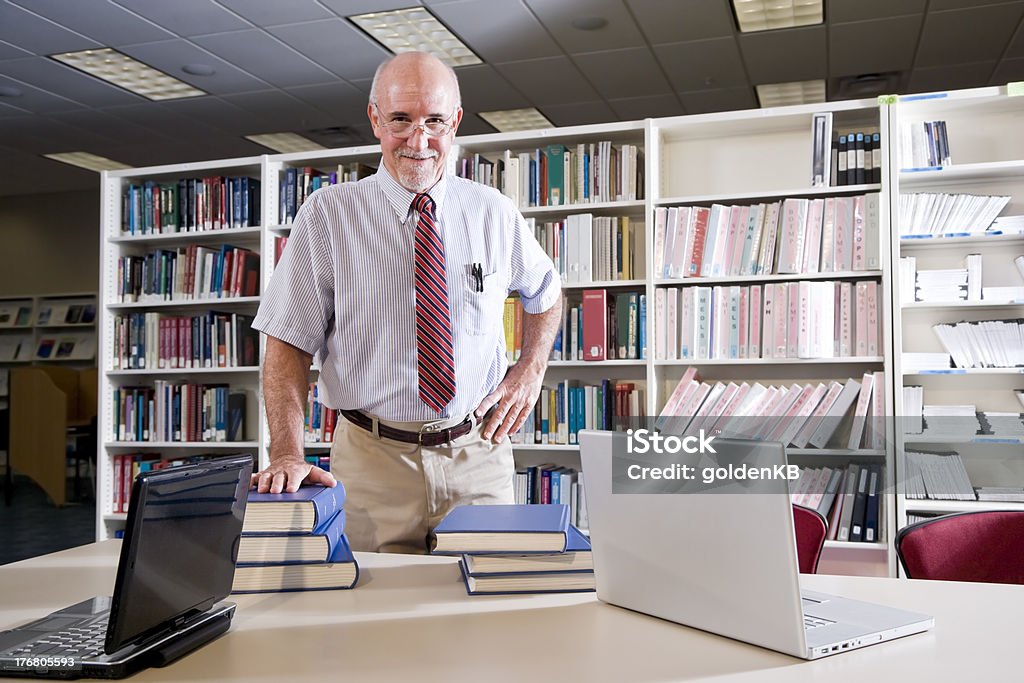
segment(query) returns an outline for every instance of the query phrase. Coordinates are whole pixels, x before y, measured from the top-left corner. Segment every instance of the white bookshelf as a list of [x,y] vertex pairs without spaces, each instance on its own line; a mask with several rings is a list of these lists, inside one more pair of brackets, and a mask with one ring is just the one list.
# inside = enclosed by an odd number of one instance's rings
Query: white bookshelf
[[[122,529],[125,519],[123,512],[113,509],[116,482],[115,463],[121,458],[138,454],[168,460],[249,452],[258,458],[262,447],[262,411],[259,405],[259,367],[213,367],[128,369],[116,366],[115,321],[119,315],[155,313],[165,316],[194,316],[209,312],[255,315],[260,296],[240,297],[213,297],[124,301],[119,295],[119,258],[127,256],[139,257],[160,250],[179,250],[194,245],[215,249],[228,246],[259,252],[266,231],[262,225],[214,229],[199,224],[190,230],[152,234],[131,234],[122,231],[123,197],[129,185],[150,181],[175,184],[178,180],[217,177],[248,177],[263,181],[261,156],[105,172],[101,176],[101,285],[98,317],[99,333],[99,434],[96,523],[98,541],[109,538]],[[229,442],[128,440],[115,440],[114,397],[122,387],[153,387],[158,380],[178,384],[227,385],[231,392],[243,392],[247,398],[242,439]]]
[[[1024,214],[1024,140],[1010,132],[1018,129],[1024,110],[1022,98],[1008,96],[1006,87],[994,87],[902,98],[888,110],[893,136],[905,125],[925,121],[946,121],[952,163],[938,170],[894,173],[889,187],[894,208],[902,193],[925,192],[1011,196],[1010,202],[1000,215]],[[1024,318],[1024,301],[984,301],[906,302],[895,306],[894,344],[896,415],[904,415],[903,386],[922,386],[925,405],[975,405],[978,411],[1023,412],[1012,390],[1024,388],[1020,381],[1024,368],[952,368],[947,370],[903,371],[902,352],[944,352],[931,326],[937,323]],[[899,215],[893,216],[893,264],[902,256],[914,256],[918,270],[961,268],[967,254],[982,255],[982,286],[1024,286],[1024,282],[1013,263],[1013,257],[1024,252],[1024,235],[1006,234],[900,238]],[[905,434],[896,429],[897,467],[904,468],[905,450],[955,452],[961,456],[972,486],[1024,486],[1024,470],[1019,453],[1024,440],[1018,436],[971,434],[942,437],[932,434]],[[1021,504],[908,498],[900,487],[897,497],[897,527],[905,526],[908,514],[935,514],[993,509],[1021,509]],[[890,166],[897,170],[905,166],[899,145],[892,145]],[[899,278],[895,278],[897,303],[902,301]]]

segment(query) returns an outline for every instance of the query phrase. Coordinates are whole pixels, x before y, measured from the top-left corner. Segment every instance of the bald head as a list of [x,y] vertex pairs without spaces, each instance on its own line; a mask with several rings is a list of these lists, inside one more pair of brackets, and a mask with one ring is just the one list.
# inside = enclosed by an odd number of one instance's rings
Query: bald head
[[461,96],[457,76],[452,68],[429,53],[413,51],[401,53],[387,59],[377,67],[371,87],[369,102],[377,105],[384,94],[394,88],[399,88],[408,83],[416,83],[428,88],[443,89],[452,96],[451,108],[461,107]]

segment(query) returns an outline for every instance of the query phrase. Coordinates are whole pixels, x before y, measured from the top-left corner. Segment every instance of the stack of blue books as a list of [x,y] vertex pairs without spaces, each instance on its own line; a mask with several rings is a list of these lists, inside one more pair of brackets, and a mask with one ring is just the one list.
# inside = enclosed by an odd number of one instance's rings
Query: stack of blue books
[[433,553],[460,555],[459,566],[469,595],[594,591],[595,585],[591,548],[588,538],[569,522],[569,506],[558,504],[543,505],[497,505],[459,506],[453,509],[434,530],[437,541]]
[[232,593],[274,592],[341,589],[353,588],[358,579],[359,570],[344,533],[345,521],[345,489],[340,482],[334,487],[312,486],[302,487],[295,493],[263,494],[250,491],[240,540]]

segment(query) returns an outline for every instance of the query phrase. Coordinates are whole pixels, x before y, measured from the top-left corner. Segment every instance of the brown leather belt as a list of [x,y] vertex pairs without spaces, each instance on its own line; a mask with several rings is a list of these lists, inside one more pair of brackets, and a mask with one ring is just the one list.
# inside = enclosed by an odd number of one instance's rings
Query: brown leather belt
[[[468,416],[463,422],[448,428],[436,430],[426,430],[418,432],[396,429],[379,422],[377,432],[379,437],[429,447],[441,446],[469,433],[474,427],[473,421]],[[341,410],[340,413],[350,422],[368,431],[373,432],[373,419],[359,411]]]

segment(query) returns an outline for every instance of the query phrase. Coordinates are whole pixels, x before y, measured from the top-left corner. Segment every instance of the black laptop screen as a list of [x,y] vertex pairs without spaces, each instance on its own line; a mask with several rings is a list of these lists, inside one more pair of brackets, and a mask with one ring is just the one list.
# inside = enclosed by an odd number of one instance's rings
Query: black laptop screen
[[241,456],[214,460],[140,475],[134,483],[113,598],[105,648],[108,653],[168,630],[207,610],[230,593],[252,467],[251,456]]

